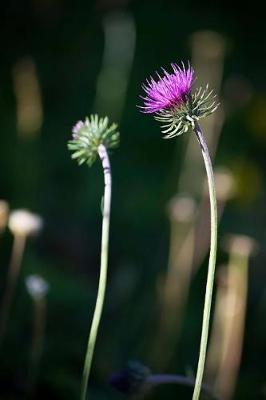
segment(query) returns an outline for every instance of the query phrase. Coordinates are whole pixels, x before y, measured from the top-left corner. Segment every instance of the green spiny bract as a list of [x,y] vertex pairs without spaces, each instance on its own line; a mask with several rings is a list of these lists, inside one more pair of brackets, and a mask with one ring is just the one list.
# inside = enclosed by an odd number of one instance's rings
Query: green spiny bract
[[176,107],[165,109],[163,109],[155,114],[155,119],[163,123],[161,127],[162,133],[165,134],[164,138],[168,139],[182,134],[188,131],[190,127],[194,128],[194,123],[200,119],[205,117],[213,113],[218,107],[220,103],[217,103],[212,91],[208,91],[208,84],[205,89],[199,88],[193,93],[188,95],[184,101]]
[[68,149],[73,152],[72,159],[76,159],[79,165],[86,163],[90,166],[93,164],[97,157],[98,153],[98,149],[100,145],[104,145],[108,149],[116,147],[119,143],[119,133],[117,130],[117,124],[112,124],[108,126],[109,121],[107,117],[103,118],[99,118],[97,114],[87,117],[84,122],[80,121],[73,127],[72,134],[73,132],[72,139],[68,143]]

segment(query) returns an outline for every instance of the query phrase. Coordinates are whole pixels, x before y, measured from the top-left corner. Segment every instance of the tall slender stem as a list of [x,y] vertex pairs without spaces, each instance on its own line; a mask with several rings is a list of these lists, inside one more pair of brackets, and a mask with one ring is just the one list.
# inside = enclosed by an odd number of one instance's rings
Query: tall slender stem
[[8,317],[14,294],[16,287],[18,277],[20,270],[21,264],[25,246],[26,239],[26,235],[15,235],[13,245],[10,264],[8,270],[7,283],[2,302],[0,318],[0,345],[3,339],[6,329]]
[[101,257],[100,274],[97,298],[93,319],[90,332],[84,366],[81,393],[81,400],[85,400],[87,391],[88,382],[95,345],[99,325],[101,317],[105,295],[107,277],[108,259],[109,237],[110,214],[111,202],[111,188],[112,184],[111,175],[111,167],[107,151],[104,145],[100,145],[98,148],[98,153],[101,160],[104,174],[104,183],[105,185],[104,190],[103,211],[102,230],[101,253]]
[[209,329],[210,315],[212,300],[215,270],[217,246],[217,212],[216,195],[214,177],[212,165],[207,145],[199,125],[196,122],[194,130],[200,145],[207,175],[210,203],[211,225],[211,235],[210,250],[207,281],[205,296],[203,316],[201,338],[198,364],[195,384],[193,396],[193,400],[198,400],[200,395],[205,363]]

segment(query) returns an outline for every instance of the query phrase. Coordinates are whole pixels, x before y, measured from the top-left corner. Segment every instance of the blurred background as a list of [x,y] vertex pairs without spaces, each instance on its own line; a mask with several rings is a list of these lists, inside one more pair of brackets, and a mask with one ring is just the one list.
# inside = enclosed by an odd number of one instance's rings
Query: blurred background
[[[162,140],[159,126],[154,119],[139,112],[136,105],[141,103],[141,83],[162,66],[167,67],[172,62],[191,61],[198,77],[194,86],[209,83],[217,94],[221,105],[218,111],[202,123],[215,164],[220,223],[215,298],[205,376],[205,384],[221,399],[266,399],[265,342],[266,290],[265,174],[266,126],[265,32],[262,11],[257,4],[238,7],[232,4],[169,0],[102,0],[94,1],[76,0],[11,0],[0,2],[1,61],[0,66],[0,254],[0,289],[2,309],[7,309],[0,337],[0,399],[78,399],[86,345],[95,302],[98,282],[103,178],[99,161],[90,169],[73,162],[67,149],[72,127],[79,119],[96,112],[119,124],[122,139],[119,148],[112,152],[113,187],[108,290],[89,385],[90,399],[148,398],[152,399],[191,398],[192,388],[181,384],[162,384],[143,394],[141,371],[131,374],[124,370],[129,360],[138,361],[149,368],[152,374],[179,374],[193,381],[196,372],[208,258],[209,210],[203,164],[197,142],[191,133],[169,141]],[[36,227],[22,232],[12,225],[9,214],[18,209],[28,209],[42,219]],[[49,286],[36,296],[27,279],[31,274],[41,276]],[[121,370],[119,387],[127,393],[121,393],[109,383],[112,374]]]

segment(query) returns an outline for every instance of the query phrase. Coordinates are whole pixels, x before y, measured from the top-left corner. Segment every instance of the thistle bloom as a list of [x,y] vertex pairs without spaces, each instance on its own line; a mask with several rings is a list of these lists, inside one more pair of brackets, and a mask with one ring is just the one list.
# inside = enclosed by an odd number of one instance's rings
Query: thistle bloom
[[141,108],[143,112],[155,114],[155,119],[163,123],[161,128],[166,138],[172,138],[186,132],[191,128],[195,134],[200,146],[205,166],[207,176],[210,202],[211,230],[210,250],[208,272],[205,296],[199,357],[197,372],[193,396],[193,400],[199,400],[201,389],[206,355],[209,330],[210,315],[214,280],[217,248],[217,207],[215,185],[212,164],[206,141],[197,120],[210,114],[215,111],[218,105],[212,97],[212,91],[208,91],[208,84],[205,89],[199,88],[192,94],[192,85],[194,76],[194,72],[190,66],[186,70],[183,63],[182,68],[172,63],[173,73],[170,74],[163,69],[164,75],[162,78],[158,73],[159,80],[150,79],[152,80],[142,87],[147,95],[144,99],[144,107]]
[[212,95],[212,91],[208,91],[208,84],[205,89],[199,88],[192,94],[192,87],[194,79],[194,71],[189,64],[187,70],[183,63],[181,68],[176,63],[171,63],[173,73],[169,73],[163,68],[163,74],[162,78],[157,72],[158,79],[156,80],[151,77],[142,87],[146,93],[146,97],[140,96],[144,101],[144,106],[140,106],[142,113],[148,113],[155,114],[155,119],[162,122],[162,133],[166,134],[165,138],[171,138],[188,131],[190,127],[194,128],[195,124],[199,119],[208,115],[215,111],[218,105]]
[[85,125],[83,121],[79,121],[73,126],[72,131],[73,140],[75,138],[78,138],[79,137],[79,133],[80,131],[84,126]]
[[155,113],[160,111],[166,108],[173,108],[178,106],[185,101],[187,96],[190,94],[193,81],[194,72],[190,65],[186,71],[184,67],[182,69],[174,63],[171,64],[173,71],[174,72],[170,74],[163,69],[164,75],[162,78],[158,73],[159,81],[156,82],[152,77],[149,83],[147,79],[147,85],[143,84],[142,86],[147,95],[146,97],[142,97],[144,101],[143,113]]

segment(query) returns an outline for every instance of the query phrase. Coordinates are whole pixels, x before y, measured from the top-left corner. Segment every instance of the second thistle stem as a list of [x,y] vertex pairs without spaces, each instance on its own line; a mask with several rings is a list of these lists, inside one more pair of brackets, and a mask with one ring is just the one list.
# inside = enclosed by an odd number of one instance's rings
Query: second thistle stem
[[207,145],[200,127],[196,121],[194,130],[200,145],[207,175],[210,203],[211,225],[211,233],[210,250],[207,281],[204,304],[201,338],[198,364],[195,384],[193,396],[193,400],[198,400],[200,395],[203,377],[206,355],[209,330],[210,315],[212,300],[215,270],[217,246],[217,209],[215,185],[212,164]]
[[105,295],[107,276],[108,259],[109,237],[110,214],[111,202],[111,170],[110,163],[107,151],[105,145],[99,145],[98,149],[98,153],[101,160],[104,174],[104,181],[105,187],[104,187],[103,210],[102,230],[101,251],[101,257],[100,274],[97,298],[88,343],[84,366],[81,391],[81,400],[86,400],[88,382],[97,335],[99,325],[101,317]]

